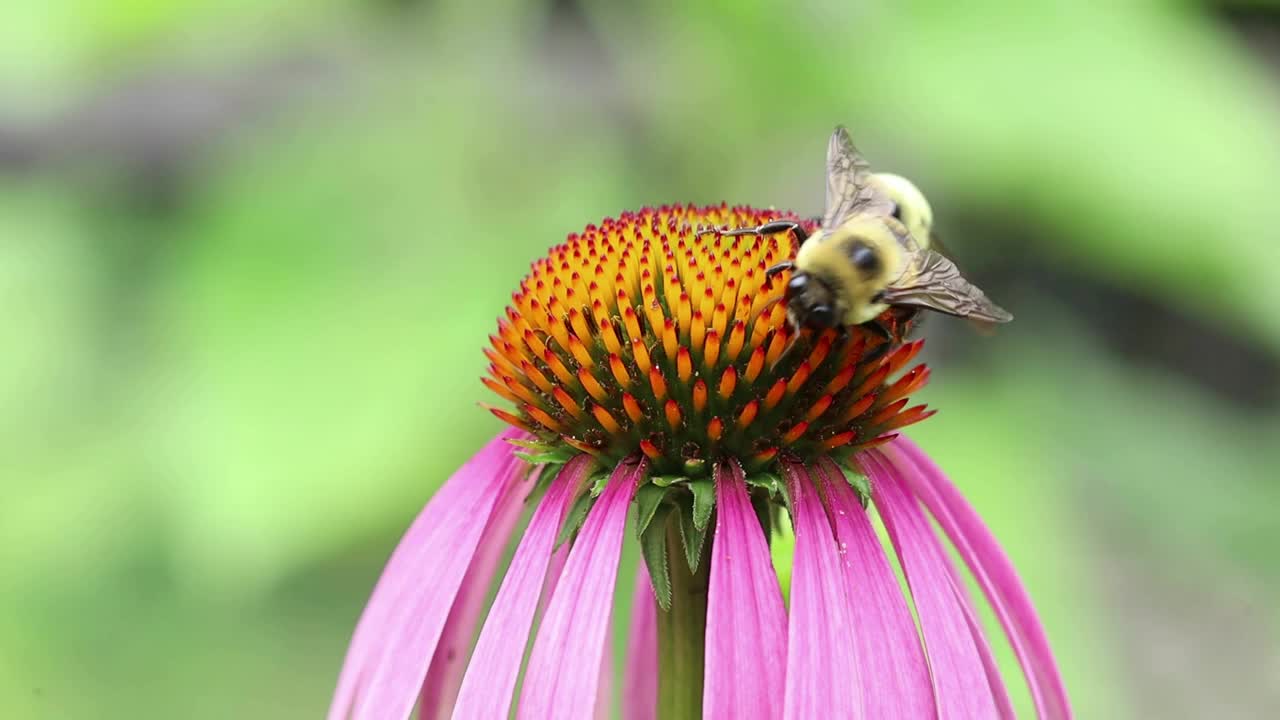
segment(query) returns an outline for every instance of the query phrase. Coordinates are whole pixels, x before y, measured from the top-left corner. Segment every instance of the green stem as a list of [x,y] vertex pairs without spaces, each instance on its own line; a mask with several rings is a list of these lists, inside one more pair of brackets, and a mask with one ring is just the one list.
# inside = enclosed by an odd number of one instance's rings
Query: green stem
[[667,544],[672,592],[671,610],[659,610],[657,620],[659,661],[658,672],[658,699],[657,716],[666,720],[701,720],[705,654],[705,634],[710,564],[710,539],[705,543],[697,572],[692,572],[687,563],[677,517],[674,513],[667,529]]

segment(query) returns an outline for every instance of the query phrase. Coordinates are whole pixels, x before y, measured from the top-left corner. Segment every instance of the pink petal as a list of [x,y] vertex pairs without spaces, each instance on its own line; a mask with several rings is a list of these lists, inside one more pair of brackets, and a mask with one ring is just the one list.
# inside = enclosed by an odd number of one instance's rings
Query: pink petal
[[[952,588],[961,607],[974,644],[979,653],[988,684],[997,705],[1001,720],[1015,720],[1016,716],[1002,676],[968,593],[965,589],[957,570],[948,562],[952,584]],[[946,554],[940,545],[938,553]]]
[[853,595],[852,616],[856,632],[853,639],[858,655],[866,715],[870,718],[914,720],[936,717],[936,709],[929,673],[917,629],[908,604],[869,517],[839,468],[829,459],[822,466],[827,482],[827,496],[841,546],[844,550],[846,581]]
[[565,718],[592,718],[600,683],[600,675],[628,509],[639,479],[647,470],[643,463],[638,466],[623,464],[618,466],[580,531],[537,634],[525,678],[517,716],[522,719]]
[[777,663],[787,655],[787,617],[777,577],[773,567],[769,547],[747,491],[741,467],[732,461],[718,465],[716,473],[717,519],[712,550],[706,636],[706,670],[703,703],[703,718],[732,720],[748,717],[764,720],[781,717],[786,688],[782,674],[777,671]]
[[[791,611],[787,653],[784,717],[789,719],[834,718],[863,718],[862,700],[858,691],[861,685],[854,641],[853,613],[842,562],[830,524],[805,468],[799,464],[783,463],[783,469],[788,481],[796,545],[791,585]],[[762,678],[748,678],[744,682],[761,682]]]
[[613,654],[610,650],[613,646],[613,627],[611,610],[610,619],[607,623],[608,628],[601,660],[599,688],[596,695],[594,712],[593,716],[594,720],[609,720],[612,716],[614,676],[613,659]]
[[331,720],[350,717],[402,720],[410,714],[448,615],[486,525],[505,487],[525,469],[507,440],[525,435],[508,429],[491,441],[444,484],[411,526],[390,558],[355,630],[328,715]]
[[452,716],[456,720],[507,717],[527,641],[549,566],[555,540],[566,515],[594,464],[590,456],[581,456],[569,462],[553,481],[534,513],[512,560],[488,615],[466,670]]
[[542,587],[542,591],[538,606],[537,617],[543,616],[554,594],[555,588],[562,574],[572,547],[572,543],[565,542],[555,549],[549,562],[545,580]]
[[657,606],[646,566],[642,561],[638,569],[632,607],[632,613],[626,663],[624,670],[623,701],[622,714],[623,720],[656,720],[658,663],[657,636]]
[[1026,676],[1039,717],[1053,720],[1067,720],[1073,716],[1068,697],[1045,632],[1034,607],[1012,563],[977,513],[945,475],[917,446],[902,435],[884,448],[888,460],[899,467],[903,476],[946,533],[978,582],[1006,633]]
[[915,603],[931,669],[940,718],[971,718],[975,720],[987,720],[998,716],[980,654],[975,645],[960,602],[951,583],[947,564],[925,515],[896,473],[873,451],[859,456],[870,475],[873,497],[899,557]]
[[430,664],[420,693],[419,712],[421,720],[435,720],[449,716],[467,666],[468,654],[494,578],[539,473],[529,473],[521,482],[514,482],[506,488],[484,531],[481,542],[461,585]]

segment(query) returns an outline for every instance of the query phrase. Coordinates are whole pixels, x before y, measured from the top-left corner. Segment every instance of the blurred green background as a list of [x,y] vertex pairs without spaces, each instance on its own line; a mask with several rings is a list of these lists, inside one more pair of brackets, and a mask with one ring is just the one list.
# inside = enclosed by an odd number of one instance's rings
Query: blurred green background
[[932,200],[942,233],[970,275],[1019,318],[992,339],[937,318],[926,326],[934,381],[922,397],[943,412],[911,432],[970,495],[1018,564],[1041,608],[1081,717],[1254,718],[1280,708],[1280,481],[1280,8],[1274,2],[954,3],[633,3],[627,11],[591,2],[53,0],[0,4],[0,593],[0,718],[315,718],[323,713],[354,621],[391,546],[440,481],[499,427],[481,408],[482,344],[530,260],[567,233],[619,211],[670,201],[753,203],[818,212],[824,139],[844,122],[875,165],[914,177]]

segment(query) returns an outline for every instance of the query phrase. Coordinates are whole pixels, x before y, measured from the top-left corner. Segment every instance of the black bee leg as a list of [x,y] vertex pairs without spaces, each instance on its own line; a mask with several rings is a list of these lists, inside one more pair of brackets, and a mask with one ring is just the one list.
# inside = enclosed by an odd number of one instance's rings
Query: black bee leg
[[841,323],[836,329],[836,340],[832,347],[839,347],[843,348],[850,340],[850,327]]
[[721,234],[725,236],[754,235],[767,235],[791,232],[796,238],[798,243],[802,243],[808,238],[808,233],[800,223],[793,221],[786,221],[780,220],[767,223],[754,228],[738,228]]
[[766,281],[765,287],[770,287],[777,276],[784,272],[795,270],[795,263],[789,259],[778,263],[768,268],[765,273]]
[[892,343],[895,339],[895,335],[892,329],[883,323],[878,319],[867,322],[862,326],[882,337],[888,343]]
[[877,361],[895,346],[895,336],[892,330],[877,319],[865,323],[861,326],[877,336],[883,338],[883,342],[879,343],[864,356],[861,362],[866,363],[872,363]]
[[697,236],[709,233],[716,232],[725,237],[731,237],[749,235],[769,235],[790,232],[795,236],[798,244],[803,244],[808,237],[808,233],[800,223],[788,220],[771,221],[756,227],[747,227],[728,230],[723,230],[715,228],[709,228],[698,231]]
[[782,272],[795,270],[795,265],[793,261],[789,260],[777,263],[766,270],[766,278],[771,279]]

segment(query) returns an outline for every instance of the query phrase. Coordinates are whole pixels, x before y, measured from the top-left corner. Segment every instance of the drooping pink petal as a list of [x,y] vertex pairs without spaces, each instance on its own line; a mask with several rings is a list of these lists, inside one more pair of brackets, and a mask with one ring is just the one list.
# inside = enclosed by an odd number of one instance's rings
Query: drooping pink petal
[[658,666],[657,629],[657,606],[647,568],[642,561],[638,569],[633,600],[627,652],[627,661],[623,671],[623,699],[622,720],[657,720]]
[[783,463],[791,498],[795,544],[791,586],[791,611],[787,645],[786,683],[784,702],[784,719],[798,720],[823,717],[836,718],[862,718],[863,708],[854,638],[858,628],[853,626],[851,604],[843,566],[833,531],[807,471],[801,464]]
[[867,717],[889,720],[922,720],[937,716],[928,668],[917,629],[908,604],[869,517],[838,467],[829,458],[821,465],[826,481],[828,502],[836,527],[837,537],[844,552],[846,579],[853,598],[854,645],[858,653],[862,691]]
[[572,547],[571,543],[565,542],[555,549],[550,559],[538,606],[537,616],[540,617],[544,615],[551,598],[554,594],[555,588],[562,574]]
[[[975,646],[979,653],[987,680],[998,709],[1000,720],[1015,720],[1016,716],[1009,695],[993,653],[970,597],[963,584],[963,580],[952,563],[948,562],[948,567],[953,590],[964,614],[965,619]],[[945,551],[939,546],[938,554],[945,555]]]
[[467,664],[468,652],[493,581],[524,508],[529,494],[535,486],[538,472],[527,473],[521,481],[511,483],[504,491],[483,533],[480,544],[465,575],[430,664],[420,694],[418,706],[420,720],[436,720],[449,717]]
[[781,717],[786,688],[785,681],[776,664],[787,655],[787,617],[777,577],[772,564],[769,547],[747,491],[741,467],[733,461],[720,464],[716,471],[717,519],[712,549],[706,635],[706,665],[702,716],[710,720],[733,720],[749,717],[764,720]]
[[988,720],[998,716],[980,654],[974,643],[960,602],[951,583],[946,558],[940,553],[938,544],[924,512],[891,467],[877,453],[869,452],[859,456],[869,474],[873,497],[902,565],[903,571],[914,600],[929,662],[939,717],[945,719]]
[[567,513],[593,466],[593,459],[584,455],[570,461],[553,481],[534,513],[515,553],[488,615],[466,670],[452,716],[456,720],[482,720],[507,716],[533,620],[539,602],[556,538]]
[[444,484],[411,526],[390,558],[353,635],[328,715],[331,720],[342,720],[349,717],[402,720],[408,716],[417,698],[436,644],[488,520],[507,485],[523,468],[508,440],[525,436],[518,431],[506,430],[491,441]]
[[517,714],[522,720],[539,720],[552,717],[568,719],[592,717],[600,684],[600,674],[628,509],[639,479],[646,470],[645,464],[629,465],[624,463],[616,469],[580,531],[537,634],[526,672]]
[[1067,720],[1073,716],[1069,700],[1045,632],[1032,602],[1012,563],[978,514],[944,473],[914,444],[902,435],[882,449],[888,461],[898,466],[903,476],[943,529],[978,582],[1006,633],[1026,676],[1039,717],[1051,720]]
[[613,654],[610,650],[613,646],[613,634],[612,611],[610,611],[610,619],[607,623],[607,632],[601,660],[598,690],[596,696],[593,716],[594,720],[609,720],[612,716],[614,679],[614,671]]

